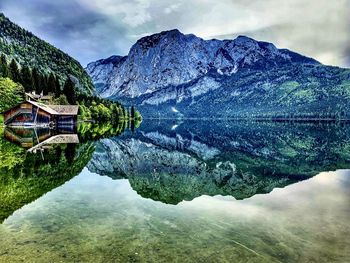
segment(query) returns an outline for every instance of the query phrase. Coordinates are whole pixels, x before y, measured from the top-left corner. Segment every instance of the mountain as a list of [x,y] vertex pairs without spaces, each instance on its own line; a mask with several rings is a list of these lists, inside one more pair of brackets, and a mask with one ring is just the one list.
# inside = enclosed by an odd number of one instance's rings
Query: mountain
[[204,40],[194,35],[186,35],[176,30],[163,32],[142,38],[133,45],[126,57],[115,56],[89,63],[86,69],[88,73],[92,78],[98,92],[102,97],[121,100],[125,103],[137,105],[144,117],[272,117],[292,117],[301,118],[310,117],[327,118],[350,117],[347,110],[350,105],[350,70],[336,67],[326,66],[311,58],[306,57],[286,49],[279,49],[270,43],[258,41],[248,37],[240,36],[233,40]]
[[81,93],[91,94],[95,91],[91,79],[79,62],[74,59],[65,53],[20,27],[12,22],[1,13],[0,14],[0,52],[6,55],[8,59],[15,59],[22,67],[27,66],[31,68],[37,68],[42,73],[47,74],[51,72],[60,77],[62,84],[66,79],[68,76],[75,81],[77,87]]
[[87,167],[92,172],[115,179],[127,178],[134,190],[143,197],[175,205],[183,200],[190,200],[202,195],[224,195],[232,196],[237,199],[245,199],[257,194],[270,193],[275,187],[282,187],[311,177],[321,172],[349,167],[350,150],[348,141],[350,138],[349,127],[326,123],[322,124],[294,124],[274,122],[213,121],[198,121],[194,120],[177,123],[170,120],[156,122],[152,120],[145,120],[140,127],[133,135],[125,134],[119,137],[104,139],[96,143],[96,149]]

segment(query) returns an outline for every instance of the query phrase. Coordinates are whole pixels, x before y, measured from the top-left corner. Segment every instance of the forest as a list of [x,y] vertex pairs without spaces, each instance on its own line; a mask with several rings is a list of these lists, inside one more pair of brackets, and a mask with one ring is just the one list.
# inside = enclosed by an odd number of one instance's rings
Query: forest
[[10,62],[3,53],[0,57],[0,113],[8,109],[25,99],[25,92],[30,92],[34,91],[38,94],[51,95],[52,98],[49,104],[57,104],[62,105],[75,104],[79,104],[80,107],[79,120],[93,120],[97,122],[103,122],[110,121],[116,123],[122,120],[141,120],[141,115],[133,106],[129,109],[125,108],[122,104],[83,93],[77,92],[74,81],[68,75],[65,82],[61,83],[60,78],[52,72],[48,74],[41,73],[37,68],[30,69],[26,66],[21,67],[13,58]]
[[67,54],[48,43],[42,40],[30,32],[24,29],[12,22],[1,13],[0,14],[0,52],[7,55],[10,60],[15,59],[24,68],[29,68],[34,70],[39,74],[44,74],[48,76],[52,71],[60,82],[64,82],[69,75],[73,76],[79,82],[77,86],[80,92],[92,95],[94,88],[90,78],[78,61],[71,57]]

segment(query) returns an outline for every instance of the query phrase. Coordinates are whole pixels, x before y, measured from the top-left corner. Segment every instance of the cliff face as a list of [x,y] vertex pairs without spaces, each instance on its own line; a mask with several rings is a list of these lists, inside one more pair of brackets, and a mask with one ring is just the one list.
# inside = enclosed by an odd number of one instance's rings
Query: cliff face
[[126,103],[137,104],[145,117],[163,116],[182,117],[222,117],[264,115],[291,114],[297,112],[310,115],[315,113],[334,114],[343,112],[349,104],[350,92],[350,71],[343,69],[323,65],[313,59],[301,55],[285,49],[279,49],[270,43],[258,41],[244,36],[240,36],[233,40],[204,40],[193,35],[185,35],[177,30],[163,32],[140,39],[130,50],[129,54],[124,57],[115,56],[89,64],[86,69],[92,78],[101,96],[124,101]]

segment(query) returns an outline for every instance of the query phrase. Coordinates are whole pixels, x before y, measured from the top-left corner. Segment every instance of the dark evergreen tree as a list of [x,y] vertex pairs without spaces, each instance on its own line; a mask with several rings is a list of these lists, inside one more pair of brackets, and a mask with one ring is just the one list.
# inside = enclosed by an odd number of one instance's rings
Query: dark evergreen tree
[[0,59],[0,64],[6,64],[7,66],[7,62],[6,55],[5,54],[1,54]]
[[37,69],[35,67],[32,71],[33,86],[35,91],[35,92],[39,94],[42,90],[41,85],[41,78]]
[[50,91],[50,89],[48,83],[48,77],[45,75],[41,75],[42,85],[42,91],[44,95],[47,95]]
[[48,92],[55,94],[56,94],[56,79],[53,73],[50,73],[49,78],[48,76],[47,87]]
[[63,93],[67,98],[68,102],[71,104],[75,104],[76,102],[75,84],[74,83],[68,76],[67,79],[64,85],[63,89]]
[[130,128],[132,132],[133,134],[135,130],[135,121],[136,120],[132,119],[130,121]]
[[26,92],[30,92],[34,90],[34,85],[31,71],[28,66],[24,66],[21,70],[21,83],[25,89]]
[[0,76],[5,77],[3,78],[9,77],[11,76],[9,68],[7,62],[6,56],[3,53],[0,57]]
[[14,59],[12,59],[10,64],[9,66],[11,74],[11,77],[14,82],[21,83],[21,79],[20,72],[18,66],[18,65]]
[[64,154],[65,154],[65,157],[68,163],[68,164],[72,164],[74,160],[76,152],[76,145],[72,144],[67,144]]
[[61,86],[59,80],[59,79],[56,75],[55,80],[55,96],[56,98],[60,97],[61,93]]

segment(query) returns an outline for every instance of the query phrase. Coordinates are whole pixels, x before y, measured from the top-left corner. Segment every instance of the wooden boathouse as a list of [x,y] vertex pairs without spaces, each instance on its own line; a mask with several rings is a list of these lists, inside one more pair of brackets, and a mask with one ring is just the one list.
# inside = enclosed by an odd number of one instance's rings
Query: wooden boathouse
[[8,126],[54,126],[56,127],[72,125],[76,124],[79,107],[78,105],[47,105],[43,103],[36,101],[31,100],[27,100],[23,102],[8,110],[3,113],[4,117],[4,124]]

